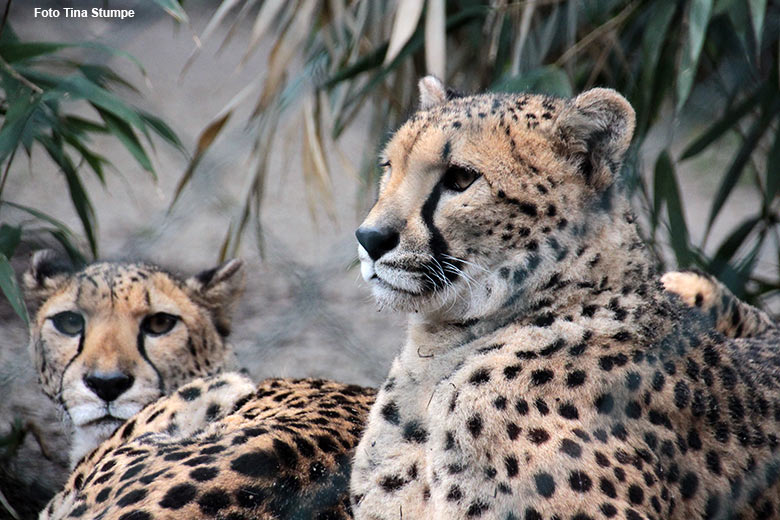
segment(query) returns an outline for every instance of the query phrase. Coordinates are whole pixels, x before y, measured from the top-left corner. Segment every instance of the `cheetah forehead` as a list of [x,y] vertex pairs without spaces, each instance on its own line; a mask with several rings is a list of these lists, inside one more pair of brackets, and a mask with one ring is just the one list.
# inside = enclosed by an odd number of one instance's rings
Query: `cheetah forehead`
[[515,131],[520,130],[549,137],[556,118],[569,100],[544,95],[526,94],[489,93],[455,98],[426,110],[417,111],[398,131],[388,144],[385,154],[391,153],[400,147],[408,147],[415,144],[433,130],[455,135],[459,133],[478,134],[509,128]]
[[[389,162],[394,176],[398,173],[397,180],[411,170],[432,168],[455,164],[472,168],[490,178],[506,173],[537,169],[560,170],[564,158],[557,153],[556,121],[570,100],[541,95],[526,94],[489,93],[452,99],[416,113],[398,130],[388,143],[383,153],[382,162]],[[512,183],[514,175],[503,179]]]

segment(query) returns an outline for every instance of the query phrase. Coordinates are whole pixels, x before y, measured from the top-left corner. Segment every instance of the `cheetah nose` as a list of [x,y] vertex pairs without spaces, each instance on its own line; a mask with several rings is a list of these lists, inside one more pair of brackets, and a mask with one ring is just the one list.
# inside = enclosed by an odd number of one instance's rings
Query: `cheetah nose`
[[358,241],[364,248],[372,259],[375,261],[398,245],[400,237],[398,232],[391,228],[359,227],[356,232],[356,236]]
[[100,372],[94,372],[85,376],[83,380],[86,386],[92,391],[101,399],[107,402],[113,401],[132,386],[134,380],[133,376],[119,372],[102,373]]

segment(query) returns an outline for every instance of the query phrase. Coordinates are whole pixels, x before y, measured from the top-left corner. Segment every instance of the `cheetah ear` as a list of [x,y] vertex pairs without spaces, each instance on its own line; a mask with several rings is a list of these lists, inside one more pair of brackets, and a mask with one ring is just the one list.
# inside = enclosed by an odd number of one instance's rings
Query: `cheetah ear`
[[22,277],[22,283],[27,303],[31,310],[36,308],[63,286],[74,270],[73,265],[65,258],[51,249],[38,250],[32,255],[29,267]]
[[454,90],[447,88],[439,79],[431,75],[429,75],[422,78],[418,83],[420,101],[419,110],[427,110],[433,107],[455,98],[462,97],[462,94]]
[[186,285],[197,301],[207,307],[211,313],[218,331],[223,336],[227,336],[230,332],[232,314],[245,287],[245,279],[243,267],[243,262],[239,259],[233,259],[211,269],[202,272],[186,280]]
[[630,145],[635,125],[635,112],[627,100],[613,89],[594,88],[579,95],[567,104],[556,119],[554,131],[558,138],[564,154],[577,159],[586,181],[598,191],[606,190],[613,184],[619,172],[624,155]]

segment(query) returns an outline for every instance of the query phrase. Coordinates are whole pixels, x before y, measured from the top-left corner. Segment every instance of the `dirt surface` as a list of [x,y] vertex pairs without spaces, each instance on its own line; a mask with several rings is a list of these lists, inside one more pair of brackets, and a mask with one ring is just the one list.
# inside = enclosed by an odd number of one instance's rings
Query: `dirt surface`
[[[248,288],[236,316],[232,340],[240,361],[256,380],[270,376],[316,376],[364,385],[379,385],[404,337],[403,316],[388,312],[378,313],[356,267],[350,267],[356,258],[354,232],[365,211],[358,203],[358,183],[351,172],[357,170],[366,149],[374,149],[375,143],[365,143],[366,121],[359,119],[338,142],[342,155],[331,153],[336,216],[333,222],[319,214],[315,224],[307,208],[298,145],[302,136],[298,109],[292,107],[271,159],[271,170],[263,212],[265,255],[261,260],[252,232],[246,238],[239,255],[246,261]],[[160,178],[155,184],[116,141],[107,139],[96,144],[117,168],[104,190],[94,178],[84,175],[98,215],[101,256],[108,259],[146,259],[187,275],[214,265],[226,230],[235,218],[250,171],[245,157],[253,142],[240,113],[209,152],[171,214],[167,212],[175,186],[186,165],[186,158],[161,142],[153,159]],[[215,56],[220,36],[211,40],[183,78],[179,73],[194,47],[192,30],[178,27],[149,2],[116,2],[136,6],[137,17],[125,21],[33,19],[32,9],[46,3],[21,1],[13,4],[10,20],[18,34],[25,39],[61,41],[99,41],[130,52],[146,66],[146,78],[122,58],[107,56],[100,58],[126,75],[141,88],[142,96],[126,95],[133,103],[162,117],[179,134],[188,150],[193,150],[198,134],[241,87],[264,76],[268,48],[262,48],[238,73],[236,69],[246,45],[249,26],[243,27],[234,41]],[[67,441],[56,408],[39,392],[26,347],[25,330],[4,302],[0,301],[0,396],[0,435],[6,432],[10,421],[17,416],[37,427],[51,459],[46,458],[30,434],[10,471],[24,483],[36,482],[51,490],[63,475]],[[15,161],[4,196],[16,202],[40,208],[80,231],[63,179],[39,150],[30,161]],[[694,238],[702,233],[704,210],[717,186],[693,173],[681,176]],[[735,219],[756,207],[744,189],[733,196],[728,205]],[[190,11],[196,30],[203,30],[208,13],[194,6]],[[22,217],[7,210],[0,214],[1,221],[15,223]],[[20,271],[27,260],[23,250],[13,261]],[[652,143],[642,153],[654,158]],[[655,143],[663,142],[671,135],[665,132]]]

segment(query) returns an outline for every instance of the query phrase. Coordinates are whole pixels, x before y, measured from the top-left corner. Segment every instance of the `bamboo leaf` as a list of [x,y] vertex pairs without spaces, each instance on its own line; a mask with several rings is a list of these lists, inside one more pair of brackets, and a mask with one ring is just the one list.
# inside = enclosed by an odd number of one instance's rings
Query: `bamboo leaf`
[[765,180],[766,184],[765,189],[765,205],[768,207],[780,193],[780,131],[776,131],[775,137],[773,145],[769,153],[767,161],[767,166]]
[[667,41],[666,37],[677,8],[676,2],[661,1],[648,7],[653,11],[643,35],[641,50],[641,80],[640,80],[642,100],[644,110],[640,110],[638,114],[640,122],[639,127],[643,132],[647,124],[650,114],[646,108],[651,103],[652,91],[655,85],[654,79],[658,71],[658,65],[662,48]]
[[444,0],[427,0],[427,8],[425,22],[425,53],[426,69],[428,74],[432,74],[442,79],[446,79],[446,19],[445,4]]
[[[144,124],[137,112],[132,109],[128,105],[113,94],[90,81],[84,77],[75,75],[71,75],[60,80],[56,90],[67,92],[77,99],[85,99],[89,101],[94,105],[101,108],[127,123],[132,125],[139,129],[144,129]],[[52,92],[48,92],[43,95],[44,100],[57,97],[57,91]]]
[[289,63],[306,39],[315,11],[320,4],[315,0],[302,0],[300,5],[292,21],[274,46],[268,61],[268,67],[262,93],[252,113],[252,117],[255,117],[265,110],[281,90],[288,73]]
[[182,152],[186,151],[185,150],[184,146],[174,131],[161,119],[145,111],[140,110],[139,114],[142,120],[167,142]]
[[16,280],[15,274],[8,259],[4,254],[0,253],[0,288],[13,309],[16,313],[25,323],[29,322],[23,295]]
[[131,154],[143,169],[151,173],[156,180],[156,176],[151,162],[143,147],[129,124],[120,118],[116,117],[113,113],[96,107],[107,128],[123,145]]
[[167,13],[174,18],[177,22],[187,24],[189,23],[189,19],[186,13],[180,4],[178,0],[152,0],[158,5]]
[[711,261],[714,270],[710,271],[716,274],[720,272],[720,269],[727,264],[731,263],[739,249],[753,230],[762,220],[761,216],[748,218],[736,228],[722,243],[718,248]]
[[76,237],[73,231],[66,225],[62,222],[34,208],[15,203],[8,201],[0,200],[0,206],[5,205],[28,214],[35,218],[54,227],[48,230],[56,240],[61,243],[68,253],[71,259],[75,264],[82,265],[86,263],[86,259],[74,244]]
[[38,106],[33,97],[28,95],[20,95],[15,97],[7,110],[3,124],[0,128],[0,163],[6,160],[19,145],[22,135],[31,116]]
[[420,20],[425,2],[422,0],[399,0],[392,29],[387,52],[383,64],[386,66],[394,61],[404,47],[409,41],[414,33]]
[[682,153],[681,160],[687,159],[696,155],[704,150],[727,131],[735,128],[737,123],[746,115],[755,108],[767,88],[762,88],[749,96],[736,106],[729,108],[725,114],[689,145]]
[[222,0],[214,15],[210,19],[200,37],[201,42],[204,42],[210,38],[214,31],[224,18],[235,6],[239,0]]
[[17,226],[12,226],[4,223],[0,225],[0,254],[4,254],[7,258],[11,258],[21,240],[22,229]]
[[664,150],[657,159],[655,169],[655,202],[656,214],[660,213],[660,206],[659,199],[666,202],[670,241],[677,260],[678,267],[684,267],[689,266],[692,260],[688,231],[681,200],[679,187],[674,167],[668,152]]
[[98,252],[95,231],[94,210],[86,191],[68,154],[62,149],[62,143],[55,138],[40,135],[38,139],[44,147],[53,161],[57,164],[65,176],[71,200],[78,216],[81,221],[92,255],[96,258]]
[[242,65],[256,49],[260,41],[270,27],[273,22],[286,4],[288,0],[266,0],[258,12],[251,31],[250,40],[242,60]]
[[751,16],[751,20],[755,36],[757,52],[761,50],[761,42],[765,16],[767,8],[767,0],[748,0],[749,7]]
[[710,18],[713,0],[691,0],[688,16],[688,28],[687,37],[684,41],[677,77],[677,110],[679,111],[687,100],[693,85],[698,66],[699,59]]
[[76,136],[76,135],[69,132],[63,132],[63,139],[75,149],[77,150],[84,160],[90,167],[99,179],[101,183],[105,186],[105,178],[103,170],[103,164],[108,165],[111,163],[104,157],[88,149]]
[[128,52],[105,45],[93,42],[77,42],[73,43],[55,42],[13,42],[0,44],[0,55],[9,63],[16,63],[25,61],[71,48],[82,48],[96,50],[126,59],[135,65],[143,76],[146,77],[146,71],[142,64],[138,59]]
[[180,195],[183,190],[189,182],[202,157],[220,133],[229,119],[233,112],[231,110],[226,113],[209,124],[199,136],[195,152],[186,169],[175,189],[173,198],[167,212],[172,210]]
[[563,97],[571,97],[573,90],[567,74],[561,69],[553,65],[549,65],[512,77],[502,79],[490,88],[490,90],[503,92],[534,93],[538,93]]
[[732,192],[746,165],[761,138],[768,128],[774,114],[780,105],[776,99],[772,103],[772,108],[762,114],[753,124],[749,130],[739,150],[729,168],[725,174],[713,201],[708,219],[706,235],[708,234],[723,205]]

